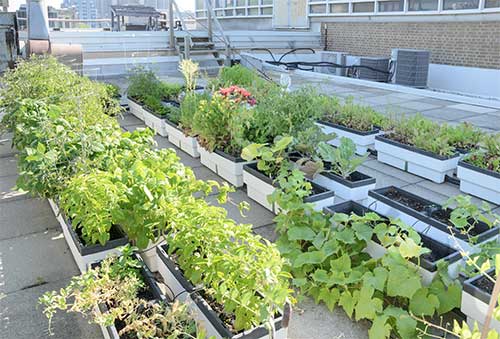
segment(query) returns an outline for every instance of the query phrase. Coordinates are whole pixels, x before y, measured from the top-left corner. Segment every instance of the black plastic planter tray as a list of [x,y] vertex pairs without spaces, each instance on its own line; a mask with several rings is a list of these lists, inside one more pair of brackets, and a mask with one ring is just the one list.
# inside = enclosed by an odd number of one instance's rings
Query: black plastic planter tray
[[[442,206],[433,202],[394,186],[369,191],[369,196],[409,215],[425,223],[438,229],[443,232],[450,234],[448,227],[448,225],[433,217],[437,212],[443,210]],[[474,237],[477,237],[477,242],[482,242],[499,234],[499,228],[495,227],[491,228],[486,224],[482,222],[478,222],[474,229]],[[385,194],[393,190],[394,190],[404,197],[417,202],[423,207],[420,211],[401,203],[388,198]],[[457,231],[455,233],[455,237],[464,241],[468,242],[469,239],[466,234],[461,234]],[[446,211],[450,212],[451,208]]]
[[355,188],[368,185],[374,184],[376,183],[376,179],[357,171],[353,172],[348,179],[342,177],[333,173],[324,171],[326,172],[321,172],[321,176],[322,175],[343,185],[350,188]]
[[[418,264],[424,269],[430,272],[437,272],[437,263],[442,260],[443,260],[451,264],[459,261],[462,257],[459,251],[451,248],[423,234],[419,233],[421,238],[423,247],[430,249],[435,256],[434,260],[430,260],[424,255],[420,256],[419,263],[414,257],[413,263]],[[368,213],[374,213],[380,216],[384,220],[388,219],[375,211],[356,202],[348,201],[343,203],[325,208],[325,213],[331,214],[340,213],[349,214],[353,213],[357,215],[362,216]],[[379,244],[378,238],[374,235],[372,238],[373,241]]]
[[138,105],[147,112],[151,114],[160,119],[167,119],[167,117],[163,115],[158,114],[155,112],[151,110],[142,103],[137,100],[132,98],[128,96],[127,97],[128,99],[132,101]]
[[224,158],[232,162],[237,163],[244,162],[248,162],[239,156],[234,156],[225,152],[221,150],[216,150],[218,149],[214,150],[214,153],[219,155]]
[[348,127],[341,125],[333,123],[323,120],[319,120],[318,123],[327,126],[334,128],[340,129],[345,131],[351,133],[363,136],[376,134],[380,133],[380,129],[379,128],[375,128],[369,131],[362,131]]
[[[486,304],[489,304],[492,294],[476,285],[483,279],[487,279],[481,273],[476,276],[468,279],[463,283],[463,290]],[[495,269],[493,268],[485,272],[489,275],[494,278],[495,276]]]

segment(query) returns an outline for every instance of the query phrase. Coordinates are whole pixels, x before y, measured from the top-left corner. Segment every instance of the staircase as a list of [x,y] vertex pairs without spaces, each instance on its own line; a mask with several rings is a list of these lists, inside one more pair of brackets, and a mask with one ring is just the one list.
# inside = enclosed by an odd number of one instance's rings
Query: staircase
[[200,67],[200,71],[204,72],[210,75],[216,75],[222,66],[223,66],[230,61],[230,56],[224,55],[224,53],[227,49],[218,48],[212,40],[211,42],[209,36],[192,36],[187,31],[185,35],[177,35],[175,39],[175,48],[179,56],[180,60],[186,59],[190,59],[197,62]]

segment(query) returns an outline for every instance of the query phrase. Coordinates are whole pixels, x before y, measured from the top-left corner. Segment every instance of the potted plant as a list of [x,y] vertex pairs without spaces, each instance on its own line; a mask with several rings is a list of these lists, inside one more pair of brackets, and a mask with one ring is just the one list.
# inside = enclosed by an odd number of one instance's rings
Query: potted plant
[[457,176],[460,180],[460,190],[464,192],[492,202],[496,204],[500,204],[500,134],[486,136],[481,144],[480,148],[475,150],[468,155],[464,157],[464,159],[458,163]]
[[289,314],[283,315],[283,308],[288,299],[288,283],[289,275],[282,271],[282,263],[277,250],[272,244],[263,241],[261,237],[253,235],[250,225],[239,225],[219,212],[217,208],[200,201],[192,205],[187,213],[179,217],[167,236],[166,244],[157,247],[159,258],[159,272],[170,289],[169,293],[179,300],[187,300],[196,318],[203,323],[208,335],[213,335],[217,338],[265,338],[269,336],[269,331],[273,331],[277,337],[285,339]]
[[199,106],[200,101],[208,98],[204,93],[205,92],[198,93],[196,83],[199,71],[199,65],[189,60],[186,59],[181,61],[179,68],[185,79],[185,93],[180,105],[180,113],[177,119],[166,119],[166,127],[169,141],[173,144],[181,149],[192,157],[197,158],[200,156],[198,149],[198,142],[192,130],[194,114],[195,114]]
[[[413,230],[409,226],[398,220],[390,220],[374,211],[354,201],[346,201],[346,202],[325,208],[324,212],[331,215],[338,213],[352,215],[353,222],[363,222],[376,230],[378,223],[385,223],[397,233],[406,234],[412,236],[417,244],[421,241],[422,246],[429,251],[421,254],[419,258],[413,258],[412,261],[419,269],[423,281],[425,285],[430,285],[438,273],[438,266],[445,263],[449,277],[453,279],[457,278],[463,264],[462,257],[459,251],[441,243],[436,241],[422,233],[418,232],[418,237],[412,234]],[[390,239],[387,237],[383,237],[379,233],[376,237],[375,232],[365,250],[368,253],[374,258],[381,258],[386,252],[386,247],[392,240],[387,243],[384,240]],[[389,234],[392,237],[396,234]],[[367,218],[358,218],[355,216]]]
[[356,147],[353,141],[343,136],[337,149],[328,144],[323,142],[318,145],[318,153],[324,164],[324,170],[314,177],[313,182],[327,188],[343,199],[356,201],[365,200],[368,196],[368,191],[375,188],[376,183],[375,179],[355,170],[366,160],[366,156],[362,157],[355,156],[356,151]]
[[470,202],[470,197],[456,197],[449,202],[458,204],[458,208],[452,209],[448,205],[442,206],[397,187],[392,186],[374,190],[369,192],[369,199],[366,204],[382,215],[394,218],[399,218],[404,222],[424,234],[451,247],[473,252],[478,244],[490,239],[498,237],[499,228],[482,215],[483,211]]
[[[277,139],[273,145],[269,146],[265,144],[251,144],[244,148],[242,152],[242,158],[248,161],[257,159],[257,162],[245,165],[243,169],[243,180],[247,187],[247,195],[252,199],[273,212],[278,213],[279,209],[275,204],[270,202],[269,197],[275,192],[277,188],[289,185],[296,179],[296,183],[301,182],[299,174],[296,174],[297,179],[291,176],[290,168],[294,167],[294,163],[290,161],[290,155],[288,150],[293,141],[293,137],[285,136]],[[327,188],[309,181],[309,189],[303,198],[305,202],[313,203],[316,209],[320,210],[324,207],[333,204],[335,193]]]
[[236,86],[233,86],[228,88],[224,88],[213,94],[210,99],[201,101],[198,110],[195,114],[193,121],[193,130],[197,135],[200,146],[200,162],[238,188],[243,186],[243,166],[249,162],[239,157],[245,138],[245,133],[250,115],[250,109],[255,104],[255,100],[247,90]]
[[38,300],[44,307],[43,312],[49,320],[49,330],[51,334],[51,321],[58,310],[79,313],[88,317],[92,323],[99,324],[105,338],[120,339],[135,337],[168,337],[172,335],[184,338],[204,338],[204,332],[198,328],[187,312],[187,306],[176,302],[171,304],[165,303],[165,298],[151,273],[137,256],[133,254],[130,247],[123,250],[124,254],[121,258],[111,257],[104,260],[80,276],[73,277],[71,283],[58,293],[55,291],[47,292]]
[[452,174],[456,168],[459,160],[459,154],[449,142],[446,132],[448,130],[447,126],[436,123],[426,119],[419,115],[415,116],[407,119],[402,119],[394,123],[392,130],[388,131],[383,135],[379,135],[375,137],[375,148],[377,151],[377,159],[382,162],[425,178],[438,183],[444,182],[446,174]]
[[382,133],[380,129],[385,123],[386,119],[382,114],[378,113],[370,107],[354,104],[352,99],[348,99],[346,103],[341,105],[337,98],[325,98],[324,114],[317,123],[321,128],[323,132],[328,134],[335,133],[338,137],[328,142],[335,146],[340,146],[342,136],[348,138],[354,142],[357,155],[363,155],[367,153],[369,149],[374,149],[375,137]]

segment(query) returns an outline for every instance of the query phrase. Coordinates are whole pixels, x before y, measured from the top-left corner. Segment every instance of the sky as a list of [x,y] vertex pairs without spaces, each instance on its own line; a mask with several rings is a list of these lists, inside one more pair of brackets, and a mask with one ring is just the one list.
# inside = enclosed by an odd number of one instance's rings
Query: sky
[[[194,10],[194,4],[195,0],[176,0],[177,4],[181,10]],[[20,5],[21,4],[26,3],[26,0],[9,0],[9,11],[14,11],[18,9]],[[61,3],[62,3],[62,0],[45,0],[46,4],[54,7],[59,8]]]

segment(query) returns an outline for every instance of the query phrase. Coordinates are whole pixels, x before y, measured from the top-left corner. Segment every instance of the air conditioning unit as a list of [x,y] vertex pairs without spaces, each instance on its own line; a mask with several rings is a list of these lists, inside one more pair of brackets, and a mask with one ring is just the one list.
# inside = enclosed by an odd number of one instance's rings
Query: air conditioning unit
[[428,74],[430,58],[430,52],[423,50],[401,49],[393,49],[391,55],[394,66],[393,67],[393,76],[392,81],[396,84],[419,88],[423,88],[427,87]]
[[359,62],[356,64],[363,67],[357,67],[357,78],[367,80],[381,82],[388,82],[388,75],[390,59],[386,57],[359,57]]

